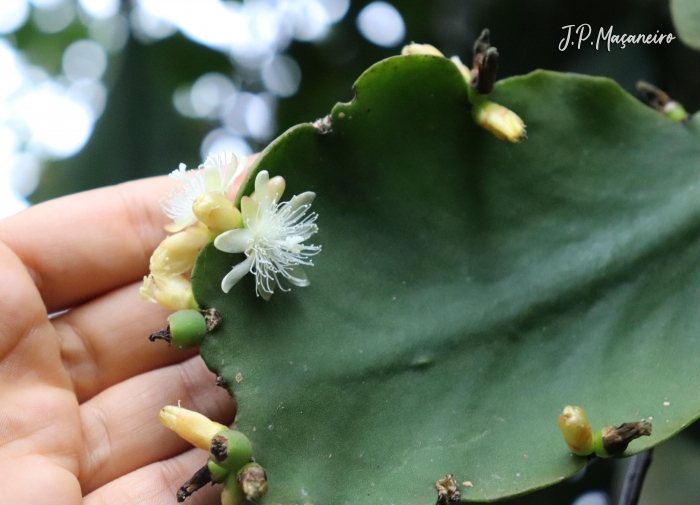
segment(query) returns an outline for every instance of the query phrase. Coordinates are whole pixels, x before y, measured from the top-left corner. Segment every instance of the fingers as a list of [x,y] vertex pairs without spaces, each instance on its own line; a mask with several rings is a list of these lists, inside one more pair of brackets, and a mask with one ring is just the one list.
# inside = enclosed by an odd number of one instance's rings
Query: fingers
[[59,336],[63,363],[71,378],[74,391],[80,404],[111,386],[127,379],[164,366],[184,361],[197,353],[196,349],[184,351],[172,348],[164,341],[150,342],[147,337],[152,333],[167,326],[167,316],[171,311],[154,304],[143,302],[138,295],[139,284],[133,284],[111,292],[52,319],[52,323]]
[[[152,464],[123,476],[97,489],[86,496],[83,501],[83,505],[155,505],[172,504],[176,502],[176,494],[181,485],[191,478],[194,473],[206,463],[207,453],[198,449],[193,449],[173,458]],[[219,505],[221,501],[221,496],[222,485],[207,485],[190,496],[187,500],[187,505]]]
[[29,275],[19,260],[7,247],[0,243],[0,277],[7,289],[0,289],[0,399],[0,457],[19,459],[30,453],[42,454],[54,463],[70,471],[77,471],[78,466],[75,454],[80,443],[80,431],[78,405],[72,392],[70,380],[60,360],[60,351],[55,332],[50,324],[39,295]]
[[52,503],[70,505],[80,505],[82,501],[80,487],[74,475],[69,471],[48,459],[38,455],[29,455],[24,457],[8,459],[0,461],[0,475],[2,475],[2,502],[9,504],[33,504]]
[[84,493],[89,493],[111,481],[148,464],[171,457],[185,450],[190,445],[160,424],[158,413],[162,407],[182,402],[182,406],[202,413],[213,420],[226,425],[232,421],[234,413],[233,401],[223,389],[214,387],[214,376],[206,368],[200,357],[194,357],[182,363],[143,374],[109,388],[80,406],[84,437],[84,446],[80,461],[79,479]]
[[158,199],[175,186],[167,177],[159,177],[100,189],[45,202],[0,222],[0,239],[11,247],[31,273],[49,312],[53,312],[71,307],[100,294],[135,281],[147,273],[149,256],[165,235],[163,227],[168,221],[158,205]]
[[[94,297],[142,278],[147,273],[150,255],[165,236],[164,226],[168,220],[157,202],[178,184],[166,177],[157,177],[94,190],[42,203],[18,214],[0,221],[0,238],[17,254],[31,274],[50,313],[72,307]],[[235,193],[254,157],[249,157],[247,167],[236,177],[231,192]]]
[[21,262],[9,248],[0,241],[0,275],[4,285],[11,289],[0,289],[0,312],[3,316],[0,320],[0,361],[15,351],[16,347],[25,336],[37,328],[48,324],[48,319],[43,304],[30,276]]

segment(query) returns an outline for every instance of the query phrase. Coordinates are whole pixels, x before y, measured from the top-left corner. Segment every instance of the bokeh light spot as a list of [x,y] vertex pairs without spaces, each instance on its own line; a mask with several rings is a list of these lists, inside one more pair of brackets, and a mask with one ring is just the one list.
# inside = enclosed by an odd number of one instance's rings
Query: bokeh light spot
[[32,153],[25,152],[18,155],[11,157],[10,182],[11,186],[16,193],[23,197],[28,196],[34,192],[38,186],[41,174],[41,162],[39,158]]
[[196,111],[195,111],[191,101],[191,86],[182,86],[177,88],[173,94],[172,100],[175,108],[180,114],[186,117],[193,118],[198,117]]
[[248,103],[245,112],[245,123],[250,136],[255,139],[262,141],[268,140],[273,135],[273,116],[271,107],[269,103],[259,95],[252,95],[251,99]]
[[29,6],[27,0],[0,0],[0,34],[12,33],[22,26],[27,20],[29,13]]
[[115,15],[119,12],[120,0],[79,0],[79,2],[84,11],[91,17],[97,19],[105,19]]
[[120,52],[125,46],[128,41],[129,35],[129,25],[125,16],[121,15],[117,15],[107,19],[93,20],[89,26],[89,33],[90,37],[102,46],[107,52],[114,53]]
[[247,126],[246,115],[249,103],[253,100],[255,95],[247,92],[239,92],[231,99],[224,104],[220,113],[220,119],[225,126],[229,129],[241,135],[249,135],[250,133]]
[[191,95],[190,99],[195,115],[202,117],[213,116],[225,101],[235,93],[235,88],[230,79],[219,73],[213,72],[202,75],[196,80],[191,89]]
[[130,16],[130,20],[134,35],[139,41],[146,43],[163,39],[169,37],[177,31],[177,27],[173,23],[141,6],[137,5],[132,10]]
[[75,81],[83,79],[99,80],[105,72],[107,65],[107,56],[104,48],[95,42],[90,40],[78,40],[67,47],[63,55],[62,62],[63,70],[65,74],[71,81]]
[[369,4],[360,11],[357,18],[357,25],[359,30],[366,39],[375,44],[385,47],[392,47],[401,43],[405,36],[405,25],[402,17],[396,8],[388,3],[381,1],[376,1]]
[[608,505],[609,503],[607,494],[598,490],[593,492],[588,492],[579,496],[573,503],[572,505]]
[[72,2],[68,0],[30,0],[30,3],[34,6],[39,9],[54,9],[61,5],[71,4]]
[[343,19],[347,12],[349,8],[350,4],[350,0],[320,0],[322,5],[325,9],[327,13],[329,21],[332,23],[335,23]]
[[51,34],[60,32],[67,28],[74,20],[76,16],[76,11],[75,4],[70,1],[63,1],[39,6],[33,11],[32,18],[34,25],[42,32]]
[[318,0],[298,0],[289,4],[287,19],[291,20],[293,27],[293,35],[297,40],[310,41],[318,39],[324,36],[327,32],[331,23],[328,12]]
[[240,136],[223,128],[217,128],[206,135],[201,144],[201,156],[204,160],[208,154],[216,154],[225,152],[229,153],[234,152],[238,157],[251,155],[253,151],[247,142]]
[[101,81],[84,79],[75,82],[67,89],[67,96],[75,101],[84,103],[88,105],[92,111],[94,120],[102,114],[106,105],[107,95],[107,88]]
[[48,156],[56,158],[65,158],[73,155],[80,151],[91,135],[93,124],[93,117],[87,106],[68,97],[59,85],[51,83],[46,83],[19,97],[14,102],[14,107],[28,130],[28,140],[35,149],[42,151]]
[[2,69],[2,78],[0,78],[0,104],[4,101],[21,86],[23,80],[18,65],[17,55],[15,51],[6,40],[0,38],[0,69]]
[[293,58],[282,55],[277,55],[267,62],[262,69],[262,75],[263,83],[269,91],[281,97],[288,97],[293,95],[297,92],[301,79],[301,71],[299,66]]

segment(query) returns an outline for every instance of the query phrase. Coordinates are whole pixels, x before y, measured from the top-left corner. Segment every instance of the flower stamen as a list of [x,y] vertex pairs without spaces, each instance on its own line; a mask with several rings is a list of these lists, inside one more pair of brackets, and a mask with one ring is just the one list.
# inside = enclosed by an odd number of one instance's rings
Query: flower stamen
[[234,267],[222,280],[222,288],[226,293],[248,272],[254,275],[256,280],[256,293],[267,301],[278,286],[283,292],[290,289],[280,282],[283,278],[287,283],[298,286],[307,286],[309,281],[301,266],[314,266],[310,258],[319,253],[322,247],[303,243],[318,231],[317,213],[308,213],[315,195],[311,192],[302,193],[285,202],[279,202],[285,183],[281,177],[269,178],[267,171],[261,171],[256,178],[255,185],[256,191],[249,197],[243,197],[241,204],[244,228],[224,232],[214,242],[215,246],[222,251],[233,253],[244,253],[247,259]]

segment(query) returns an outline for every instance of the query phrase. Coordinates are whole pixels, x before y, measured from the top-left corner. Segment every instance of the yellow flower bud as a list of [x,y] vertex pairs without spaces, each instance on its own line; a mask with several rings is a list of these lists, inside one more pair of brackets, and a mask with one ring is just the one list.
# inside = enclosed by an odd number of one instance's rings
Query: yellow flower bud
[[201,195],[194,201],[192,209],[194,214],[198,220],[215,231],[221,232],[230,230],[241,227],[243,223],[240,212],[229,199],[219,193],[214,192],[210,192]]
[[152,303],[158,303],[155,297],[155,292],[157,288],[155,281],[152,275],[144,276],[143,284],[139,290],[139,294],[142,300]]
[[473,106],[472,112],[474,119],[478,125],[490,132],[498,138],[504,140],[516,143],[523,141],[526,137],[525,125],[522,119],[515,113],[505,107],[485,99],[483,102],[478,103]]
[[190,227],[185,230],[165,238],[153,253],[150,259],[150,268],[151,274],[145,278],[139,293],[143,300],[161,305],[174,310],[191,309],[198,309],[198,305],[194,299],[189,274],[199,253],[206,245],[212,241],[215,235],[202,225]]
[[593,441],[592,430],[585,413],[580,407],[574,406],[566,406],[558,418],[558,424],[564,437],[566,443],[574,454],[582,456],[586,456],[592,453],[593,449]]
[[228,429],[228,427],[210,420],[205,416],[196,412],[175,406],[166,406],[160,412],[159,417],[161,422],[167,427],[173,430],[181,437],[189,442],[196,447],[209,451],[212,439],[215,436],[220,432]]
[[187,272],[191,270],[199,253],[207,244],[213,240],[213,236],[206,228],[199,226],[195,226],[165,238],[152,254],[150,261],[150,269],[151,273],[157,276],[173,276]]
[[172,276],[166,275],[157,276],[152,274],[144,278],[144,282],[139,291],[140,297],[145,301],[158,304],[174,310],[195,309],[199,308],[193,296],[190,279],[184,275],[176,275]]
[[412,43],[403,47],[401,53],[403,55],[431,55],[435,56],[444,57],[444,56],[438,49],[433,46],[429,44],[422,44]]

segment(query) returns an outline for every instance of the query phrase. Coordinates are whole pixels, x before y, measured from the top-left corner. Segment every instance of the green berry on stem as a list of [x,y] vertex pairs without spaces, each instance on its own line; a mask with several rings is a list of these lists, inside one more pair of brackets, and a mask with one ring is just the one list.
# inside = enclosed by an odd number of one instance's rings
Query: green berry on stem
[[148,337],[151,342],[161,339],[180,349],[184,349],[200,345],[206,333],[212,331],[220,324],[222,317],[220,313],[215,309],[198,310],[191,309],[187,310],[180,310],[170,315],[168,319],[169,324],[167,328],[153,333]]
[[226,479],[231,471],[219,465],[217,462],[210,458],[207,463],[207,466],[209,470],[212,481],[218,483],[223,483]]
[[592,438],[592,452],[601,457],[609,457],[606,452],[604,448],[602,437],[602,430],[598,430],[597,432],[593,433]]
[[245,502],[246,498],[245,494],[239,485],[236,473],[235,472],[231,472],[225,482],[221,497],[221,505],[241,505]]
[[204,317],[198,310],[181,310],[170,315],[168,319],[171,337],[171,345],[181,349],[197,346],[201,343],[207,331],[207,325]]
[[214,460],[221,466],[230,470],[236,471],[251,460],[252,454],[252,446],[250,441],[245,435],[238,431],[228,429],[220,432],[213,437],[210,448],[210,452]]

